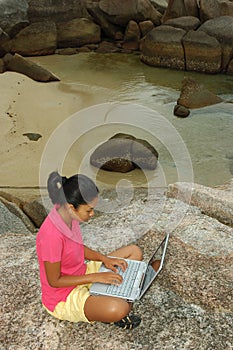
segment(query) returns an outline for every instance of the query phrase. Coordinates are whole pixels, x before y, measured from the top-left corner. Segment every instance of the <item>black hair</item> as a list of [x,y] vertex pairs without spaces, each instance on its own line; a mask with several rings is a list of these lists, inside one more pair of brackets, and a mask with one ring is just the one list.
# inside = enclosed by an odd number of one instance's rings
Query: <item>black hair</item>
[[98,196],[99,191],[97,187],[93,181],[87,176],[82,174],[78,174],[74,175],[69,178],[60,175],[58,172],[54,171],[49,176],[47,183],[47,185],[49,196],[53,204],[57,204],[62,205],[66,203],[72,204],[76,210],[79,205],[86,204],[90,203],[92,200]]

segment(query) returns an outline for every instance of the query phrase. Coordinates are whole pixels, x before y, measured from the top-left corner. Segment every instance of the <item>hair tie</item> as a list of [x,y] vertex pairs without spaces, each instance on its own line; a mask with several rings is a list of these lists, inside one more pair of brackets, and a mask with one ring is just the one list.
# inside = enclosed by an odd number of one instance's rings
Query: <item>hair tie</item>
[[63,185],[59,182],[56,183],[58,189],[60,189],[62,186]]

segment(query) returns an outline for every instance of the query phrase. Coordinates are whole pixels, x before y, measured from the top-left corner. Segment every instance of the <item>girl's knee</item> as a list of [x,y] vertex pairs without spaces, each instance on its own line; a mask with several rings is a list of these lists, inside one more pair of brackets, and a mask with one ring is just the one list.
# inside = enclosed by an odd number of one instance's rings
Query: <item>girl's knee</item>
[[109,316],[112,320],[112,322],[115,322],[120,320],[125,317],[129,313],[131,308],[129,304],[126,302],[122,300],[117,300],[116,302],[114,301],[112,302],[110,307],[108,311],[109,311]]
[[141,249],[141,248],[134,244],[133,244],[129,247],[131,247],[132,255],[131,259],[132,258],[134,260],[142,260],[143,258],[143,253]]

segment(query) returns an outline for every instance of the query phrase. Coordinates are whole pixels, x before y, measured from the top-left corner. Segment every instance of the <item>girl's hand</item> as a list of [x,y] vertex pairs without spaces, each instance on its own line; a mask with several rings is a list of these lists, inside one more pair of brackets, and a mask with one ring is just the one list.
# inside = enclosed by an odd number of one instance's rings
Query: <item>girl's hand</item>
[[94,282],[110,284],[119,285],[122,283],[123,279],[119,274],[112,272],[98,272],[93,274],[93,284]]
[[105,257],[105,260],[104,258],[103,262],[105,266],[105,267],[115,272],[118,272],[117,267],[119,267],[124,271],[125,271],[128,265],[126,261],[125,260],[121,258],[117,258]]

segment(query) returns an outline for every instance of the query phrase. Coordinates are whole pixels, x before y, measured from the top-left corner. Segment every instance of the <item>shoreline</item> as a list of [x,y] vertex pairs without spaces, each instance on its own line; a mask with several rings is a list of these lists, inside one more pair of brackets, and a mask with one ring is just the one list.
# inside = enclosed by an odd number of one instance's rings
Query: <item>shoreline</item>
[[[2,103],[0,107],[1,137],[1,152],[0,187],[19,187],[33,187],[39,185],[39,174],[41,158],[48,140],[56,128],[70,116],[83,109],[92,106],[97,103],[104,103],[108,98],[112,98],[115,87],[109,87],[97,86],[98,75],[94,77],[94,87],[92,91],[87,91],[91,83],[92,70],[88,78],[88,83],[82,91],[83,82],[81,79],[81,85],[63,82],[40,83],[18,73],[6,72],[0,75],[0,87]],[[193,111],[193,118],[181,122],[172,116],[172,103],[165,102],[154,106],[155,110],[159,106],[159,113],[166,107],[168,111],[168,118],[169,122],[188,131],[193,122],[198,124],[198,111]],[[212,167],[214,159],[216,174],[223,168],[222,163],[216,161],[212,155],[206,154],[204,159],[195,159],[195,153],[193,166],[199,171],[203,171],[203,179],[210,179],[207,169],[201,170],[201,165],[204,160],[208,167]],[[71,156],[67,157],[64,173],[69,176],[76,172],[77,166],[82,158],[77,150],[72,148]],[[115,186],[121,178],[122,174],[105,172],[100,172],[97,177],[103,187]],[[166,173],[166,184],[177,182],[173,180],[176,175],[176,169],[171,162],[165,160],[161,157],[162,170]],[[145,179],[138,173],[129,173],[124,177],[131,182],[134,178],[136,184],[142,186]],[[36,133],[42,135],[37,141],[29,140],[25,133]],[[228,171],[227,166],[231,163],[231,158],[225,160],[223,182],[227,180]],[[83,137],[78,146],[89,147],[86,141]],[[145,85],[146,95],[151,91],[150,85]],[[108,72],[103,83],[110,84]],[[106,133],[98,136],[97,142],[106,137]],[[187,141],[183,140],[189,148],[189,136],[187,133]],[[90,137],[91,141],[96,136],[93,132]],[[214,181],[220,183],[220,175]],[[223,160],[223,155],[221,151],[218,156]],[[86,64],[86,59],[81,62],[81,66]],[[85,74],[85,69],[82,73],[82,80]],[[114,83],[121,83],[121,78]],[[56,69],[60,69],[60,61]],[[84,167],[84,171],[91,170]],[[151,99],[145,100],[151,103]],[[108,133],[113,132],[112,128]],[[229,181],[231,176],[229,173]],[[101,179],[105,180],[101,183]]]

